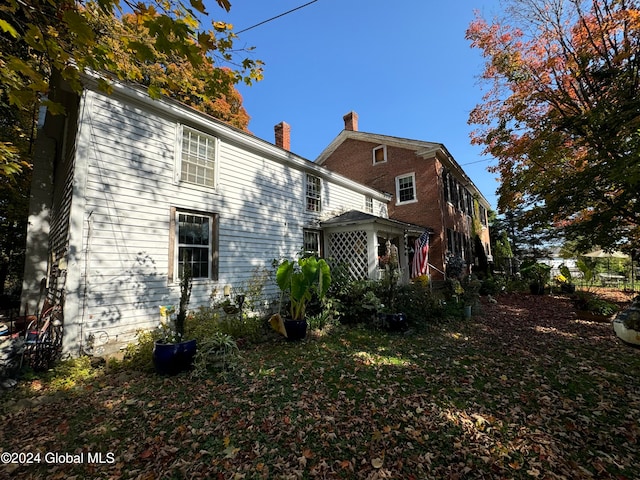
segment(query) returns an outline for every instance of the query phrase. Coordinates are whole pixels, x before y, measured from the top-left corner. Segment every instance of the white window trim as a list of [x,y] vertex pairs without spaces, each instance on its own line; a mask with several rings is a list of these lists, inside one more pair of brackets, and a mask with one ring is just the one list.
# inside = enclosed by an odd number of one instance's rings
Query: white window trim
[[369,196],[365,196],[365,205],[364,203],[365,212],[373,214],[374,210],[374,207],[373,198]]
[[[315,214],[321,213],[323,208],[323,192],[324,188],[322,178],[318,176],[311,173],[305,172],[304,197],[304,208],[305,212]],[[319,196],[318,200],[319,202],[319,206],[318,210],[310,210],[308,207],[308,185],[309,177],[317,178],[319,187]]]
[[322,252],[322,233],[320,230],[310,229],[305,228],[303,231],[303,251],[306,253],[312,253],[312,250],[306,250],[304,243],[304,236],[308,234],[316,236],[317,240],[317,250],[313,251],[317,256],[321,256]]
[[[418,202],[415,176],[415,172],[410,173],[403,174],[395,177],[396,195],[396,205],[404,205]],[[400,201],[400,179],[408,178],[406,177],[411,177],[412,181],[414,198],[410,200],[404,201]]]
[[[388,162],[387,161],[387,146],[385,145],[380,145],[378,146],[373,148],[372,153],[372,165],[376,165]],[[376,151],[382,149],[383,151],[383,160],[381,161],[376,162]]]
[[[174,181],[176,185],[183,183],[187,184],[196,188],[206,189],[208,191],[216,191],[218,187],[220,164],[219,158],[220,144],[219,138],[196,129],[182,124],[177,124],[176,129],[176,139]],[[186,181],[181,178],[181,173],[183,137],[185,129],[208,138],[214,142],[214,183],[213,187],[190,182]]]

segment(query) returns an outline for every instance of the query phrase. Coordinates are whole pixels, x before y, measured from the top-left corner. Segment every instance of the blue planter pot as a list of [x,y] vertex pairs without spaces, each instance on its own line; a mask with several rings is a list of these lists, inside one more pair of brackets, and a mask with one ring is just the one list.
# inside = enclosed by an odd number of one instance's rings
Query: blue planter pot
[[174,375],[189,370],[193,367],[193,363],[196,352],[196,339],[177,343],[162,343],[158,341],[155,342],[153,352],[153,361],[156,372],[162,375]]
[[304,339],[306,337],[307,325],[307,320],[285,320],[284,323],[285,329],[287,333],[287,339],[290,341],[296,341]]

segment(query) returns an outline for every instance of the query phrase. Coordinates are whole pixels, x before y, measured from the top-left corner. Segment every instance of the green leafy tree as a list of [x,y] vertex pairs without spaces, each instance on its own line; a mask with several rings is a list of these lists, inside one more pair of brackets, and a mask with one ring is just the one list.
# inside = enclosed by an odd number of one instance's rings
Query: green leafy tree
[[[233,44],[235,37],[229,24],[213,21],[210,30],[201,29],[200,18],[208,14],[202,0],[191,0],[187,3],[176,0],[151,0],[144,2],[120,0],[9,0],[0,6],[0,101],[4,107],[34,114],[38,105],[46,106],[51,113],[62,113],[62,107],[47,98],[53,73],[57,72],[77,92],[81,91],[81,72],[90,69],[102,73],[101,89],[109,92],[111,81],[116,79],[145,84],[151,97],[169,94],[211,113],[212,105],[224,98],[225,109],[240,111],[241,99],[232,87],[241,80],[249,84],[262,77],[261,62],[249,58],[237,59]],[[0,175],[18,172],[28,160],[12,141],[2,138],[0,146]],[[216,0],[220,7],[230,10],[229,0]],[[182,82],[178,81],[180,69],[185,72]]]
[[[234,51],[235,36],[229,24],[212,21],[210,30],[202,30],[199,19],[208,15],[201,0],[192,0],[188,3],[175,0],[150,0],[142,3],[124,0],[8,0],[0,6],[0,294],[7,284],[12,287],[20,284],[25,245],[32,147],[36,130],[36,120],[39,107],[44,105],[52,113],[63,113],[62,107],[48,99],[51,77],[57,73],[77,92],[81,91],[82,71],[89,68],[102,74],[100,88],[109,93],[113,79],[145,85],[153,98],[166,95],[199,109],[239,128],[246,130],[249,119],[235,86],[239,82],[251,83],[260,79],[262,74],[260,61],[242,57],[248,50]],[[229,11],[229,0],[216,0],[219,6]]]
[[10,155],[6,163],[0,164],[0,218],[0,295],[16,293],[19,289],[24,259],[31,173],[30,165],[21,159],[23,155],[27,157],[33,137],[28,134],[33,129],[33,118],[30,112],[15,109],[4,103],[0,103],[0,139],[10,139],[12,144],[8,147],[6,142],[0,142],[0,148],[6,147]]
[[0,175],[0,295],[16,293],[20,287],[25,250],[27,219],[31,171],[28,167],[10,177]]
[[472,142],[485,146],[485,152],[499,160],[494,170],[500,174],[499,207],[502,212],[517,205],[524,206],[524,220],[533,225],[549,222],[563,229],[568,238],[577,240],[585,250],[593,244],[612,248],[619,244],[636,245],[640,243],[640,65],[640,17],[639,2],[626,0],[506,0],[504,16],[488,22],[479,15],[468,27],[467,36],[473,47],[480,49],[487,61],[482,77],[489,86],[481,102],[471,113],[469,121],[478,127],[472,135]]

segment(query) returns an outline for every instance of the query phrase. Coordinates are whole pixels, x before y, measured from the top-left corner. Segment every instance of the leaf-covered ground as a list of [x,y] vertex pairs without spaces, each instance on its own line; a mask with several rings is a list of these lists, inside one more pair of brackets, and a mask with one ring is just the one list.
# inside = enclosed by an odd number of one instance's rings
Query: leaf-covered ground
[[[609,323],[592,323],[576,319],[571,303],[563,297],[519,295],[500,296],[497,304],[486,302],[471,322],[449,323],[422,335],[392,335],[351,328],[296,344],[276,342],[243,351],[242,367],[223,379],[196,382],[185,376],[167,378],[128,372],[104,375],[71,391],[40,394],[35,400],[5,401],[12,405],[0,424],[0,446],[4,452],[41,452],[40,465],[5,465],[0,475],[21,478],[275,478],[508,479],[512,478],[633,479],[640,475],[640,350],[619,343]],[[78,464],[63,464],[50,454],[45,464],[46,452],[77,455]],[[102,453],[106,463],[89,462],[88,454]]]

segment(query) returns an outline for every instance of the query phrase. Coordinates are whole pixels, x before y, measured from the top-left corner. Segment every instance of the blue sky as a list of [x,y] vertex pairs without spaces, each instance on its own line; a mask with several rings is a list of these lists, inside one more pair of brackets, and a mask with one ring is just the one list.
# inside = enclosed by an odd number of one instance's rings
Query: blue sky
[[[245,107],[251,117],[249,128],[253,134],[270,142],[274,140],[273,126],[284,120],[291,125],[291,150],[297,154],[313,161],[344,127],[343,115],[352,110],[358,113],[360,131],[434,142],[443,143],[495,209],[497,181],[496,175],[487,171],[492,159],[481,155],[481,148],[470,144],[469,134],[472,128],[467,123],[468,113],[481,100],[482,90],[477,80],[484,62],[479,52],[470,48],[464,33],[477,9],[487,20],[499,12],[499,0],[467,0],[436,2],[413,0],[394,2],[379,0],[319,0],[305,8],[240,34],[236,46],[256,46],[252,56],[265,62],[264,80],[251,87],[239,86]],[[232,10],[227,14],[211,0],[207,1],[212,18],[233,24],[237,32],[304,4],[310,0],[232,0]]]

